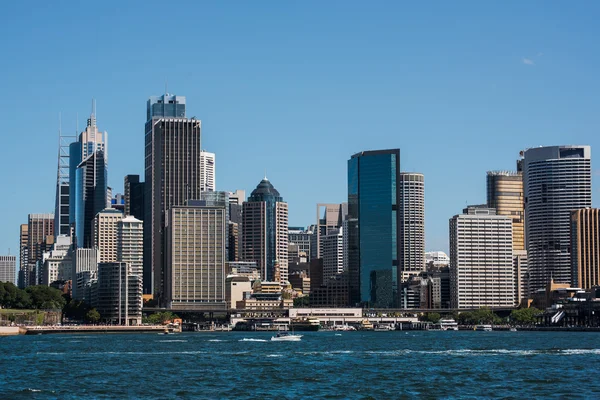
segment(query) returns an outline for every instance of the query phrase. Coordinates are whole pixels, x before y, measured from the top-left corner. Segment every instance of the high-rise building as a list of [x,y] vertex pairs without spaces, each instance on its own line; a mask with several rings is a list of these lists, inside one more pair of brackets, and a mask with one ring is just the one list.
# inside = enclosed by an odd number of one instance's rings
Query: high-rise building
[[310,256],[312,251],[313,243],[314,232],[303,227],[288,227],[288,243],[295,245],[299,248],[297,250],[298,254],[303,254],[307,257],[307,262],[310,261]]
[[143,276],[143,222],[132,216],[126,216],[117,222],[117,259],[121,262],[126,262],[130,269],[130,274]]
[[496,209],[498,215],[504,215],[512,217],[513,233],[513,250],[518,251],[525,250],[524,231],[524,204],[523,181],[522,172],[514,171],[488,171],[486,183],[487,189],[487,206]]
[[323,260],[323,279],[327,280],[331,277],[344,272],[343,235],[343,228],[330,229],[328,233],[321,237],[321,257]]
[[126,262],[113,262],[111,263],[102,263],[98,264],[97,282],[95,286],[96,293],[92,297],[94,300],[92,304],[100,314],[103,321],[110,324],[125,325],[140,325],[142,318],[142,308],[143,304],[142,291],[142,276],[132,274]]
[[191,199],[200,199],[202,170],[200,156],[201,150],[201,120],[185,118],[185,97],[164,95],[159,97],[151,97],[147,104],[147,121],[145,127],[145,191],[144,244],[145,269],[143,278],[144,286],[144,293],[152,293],[159,302],[163,301],[165,286],[169,286],[171,282],[165,282],[164,273],[164,244],[165,220],[168,210],[175,206],[181,206]]
[[315,258],[322,258],[322,248],[321,237],[325,236],[332,230],[341,228],[344,220],[345,220],[348,213],[348,203],[334,204],[329,204],[319,203],[317,206],[317,223],[314,231],[315,237],[314,243],[317,245],[311,249],[312,253],[307,254],[310,259]]
[[24,278],[25,286],[34,285],[38,284],[39,273],[38,268],[38,262],[41,262],[44,252],[49,250],[49,245],[53,244],[54,232],[54,214],[49,213],[45,214],[29,214],[28,219],[28,263]]
[[140,182],[139,175],[127,175],[124,179],[124,194],[125,200],[124,211],[124,215],[129,215],[133,216],[137,219],[143,221],[144,215],[144,182]]
[[165,305],[172,309],[205,309],[226,308],[225,297],[225,271],[227,236],[227,200],[220,205],[186,206],[175,206],[170,209],[166,227],[167,235],[167,254],[165,268],[165,281],[169,283],[165,290]]
[[450,264],[451,308],[507,307],[513,307],[515,303],[515,280],[513,266],[512,241],[512,219],[507,216],[496,215],[495,209],[491,209],[486,206],[469,206],[463,213],[450,219]]
[[[517,305],[520,305],[524,300],[528,298],[529,290],[528,285],[529,279],[529,274],[527,260],[527,250],[514,250],[514,243],[513,245],[513,263],[515,282],[515,297]],[[514,219],[513,221],[513,229],[514,227]]]
[[426,262],[428,266],[437,267],[448,266],[450,261],[449,257],[445,252],[441,251],[432,251],[425,253]]
[[74,259],[72,265],[72,273],[71,275],[73,280],[72,289],[72,297],[77,300],[84,300],[85,295],[84,290],[85,286],[93,279],[96,279],[97,269],[98,271],[99,253],[97,249],[81,248],[74,249]]
[[589,289],[595,286],[600,286],[600,209],[596,208],[586,208],[572,211],[571,216],[572,281],[572,286],[584,289]]
[[216,184],[215,183],[215,154],[205,151],[201,151],[200,155],[201,165],[201,189],[203,192],[208,191],[215,191]]
[[69,149],[69,223],[74,229],[76,247],[92,247],[92,222],[96,214],[109,206],[108,196],[107,175],[108,154],[107,149],[107,132],[100,132],[96,124],[95,110],[94,109],[87,122],[86,128],[79,136],[78,141],[70,144]]
[[241,258],[242,230],[242,217],[243,203],[245,200],[245,190],[237,190],[234,192],[228,192],[229,204],[229,226],[228,230],[229,234],[228,261],[239,261]]
[[117,209],[107,208],[95,215],[93,222],[92,241],[93,246],[99,250],[99,263],[105,263],[114,262],[118,261],[117,240],[118,224],[123,218],[123,213]]
[[55,237],[55,241],[51,249],[43,254],[41,277],[41,284],[48,286],[56,281],[66,281],[72,279],[72,271],[73,255],[71,249],[72,242],[70,235],[59,235]]
[[353,155],[348,163],[348,262],[350,301],[352,305],[363,304],[375,307],[392,307],[398,303],[398,289],[399,257],[401,253],[400,232],[400,221],[398,213],[398,204],[401,198],[399,178],[400,172],[400,149],[366,151]]
[[26,277],[28,266],[28,224],[20,224],[20,256],[19,267],[18,284],[19,288],[23,289],[27,286],[27,282]]
[[63,133],[61,128],[59,128],[58,164],[57,169],[57,180],[55,200],[55,236],[70,234],[69,212],[70,202],[70,167],[69,152],[70,144],[77,137]]
[[425,240],[424,197],[424,176],[420,173],[414,173],[402,172],[399,176],[400,200],[398,207],[399,219],[400,223],[399,230],[400,234],[399,241],[400,250],[399,259],[399,263],[402,281],[406,280],[411,275],[415,275],[425,270]]
[[523,168],[525,203],[526,244],[528,253],[529,283],[530,295],[540,289],[544,288],[551,279],[559,283],[571,283],[571,253],[570,230],[571,211],[592,207],[591,180],[591,148],[587,146],[554,146],[527,149],[524,153]]
[[243,261],[255,261],[261,270],[261,278],[266,281],[274,281],[278,272],[281,283],[287,281],[288,277],[288,205],[269,180],[265,177],[251,194],[247,201],[243,203],[242,226],[243,232],[242,257]]
[[8,282],[16,284],[16,256],[12,255],[0,255],[0,282]]

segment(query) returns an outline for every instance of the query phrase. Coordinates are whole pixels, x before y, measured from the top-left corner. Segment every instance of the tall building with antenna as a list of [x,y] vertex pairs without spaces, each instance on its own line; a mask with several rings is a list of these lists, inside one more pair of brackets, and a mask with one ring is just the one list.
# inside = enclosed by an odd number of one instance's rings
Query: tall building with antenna
[[70,231],[69,216],[70,198],[69,152],[70,144],[76,139],[76,135],[70,135],[62,133],[62,124],[59,116],[59,132],[58,155],[57,180],[56,187],[55,210],[55,220],[54,224],[55,230],[55,236],[64,235],[68,235]]

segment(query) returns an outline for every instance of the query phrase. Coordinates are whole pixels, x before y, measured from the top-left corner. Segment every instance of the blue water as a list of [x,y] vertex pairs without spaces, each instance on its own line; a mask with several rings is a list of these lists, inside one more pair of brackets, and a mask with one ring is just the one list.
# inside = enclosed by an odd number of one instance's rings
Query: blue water
[[275,398],[279,399],[324,398],[388,399],[393,398],[600,398],[600,333],[560,332],[394,332],[308,332],[301,342],[270,342],[271,333],[186,333],[177,335],[133,334],[19,336],[0,338],[0,399],[50,399],[111,398],[159,399],[172,398]]

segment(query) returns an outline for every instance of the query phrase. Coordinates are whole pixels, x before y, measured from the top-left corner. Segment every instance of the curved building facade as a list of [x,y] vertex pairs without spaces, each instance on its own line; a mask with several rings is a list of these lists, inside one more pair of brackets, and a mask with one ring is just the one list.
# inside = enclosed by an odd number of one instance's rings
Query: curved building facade
[[555,282],[572,283],[571,256],[570,230],[571,214],[573,210],[591,207],[591,146],[576,146],[556,146],[527,149],[524,154],[523,173],[525,200],[526,243],[528,254],[529,282],[529,291],[530,295],[539,289],[544,288],[548,281],[553,278]]
[[399,205],[400,231],[400,264],[402,275],[402,280],[406,279],[408,275],[417,274],[425,269],[425,237],[424,176],[420,173],[414,173],[402,172],[399,176],[399,181],[401,201]]

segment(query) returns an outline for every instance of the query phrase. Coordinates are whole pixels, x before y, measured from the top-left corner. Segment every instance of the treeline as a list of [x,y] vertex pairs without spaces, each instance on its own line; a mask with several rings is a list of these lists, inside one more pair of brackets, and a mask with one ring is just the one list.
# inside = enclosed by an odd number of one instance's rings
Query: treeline
[[43,285],[34,286],[30,286],[25,289],[20,289],[12,283],[8,282],[0,282],[0,308],[19,309],[43,309],[47,310],[52,309],[63,309],[68,300],[63,296],[63,292],[57,289]]
[[530,325],[536,323],[536,316],[544,312],[535,308],[524,308],[516,309],[511,312],[510,316],[506,318],[502,318],[497,315],[490,309],[485,307],[472,311],[466,311],[443,316],[435,312],[422,314],[420,320],[436,323],[443,318],[451,318],[455,320],[461,325],[496,324]]

